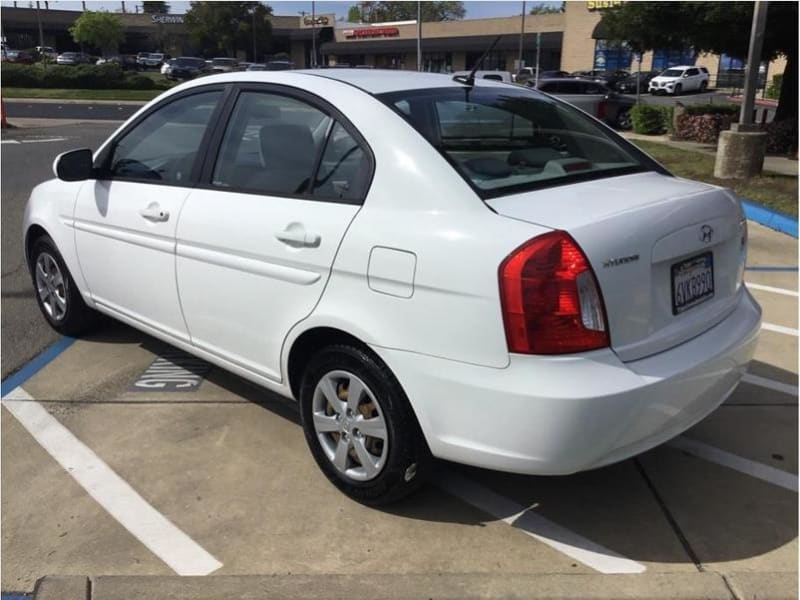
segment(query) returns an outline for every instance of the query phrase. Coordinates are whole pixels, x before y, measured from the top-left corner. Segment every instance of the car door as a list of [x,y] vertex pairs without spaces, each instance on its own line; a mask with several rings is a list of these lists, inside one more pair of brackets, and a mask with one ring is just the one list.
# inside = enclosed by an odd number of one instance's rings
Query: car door
[[219,87],[215,89],[199,89],[165,101],[138,119],[107,145],[96,159],[97,178],[86,182],[79,191],[74,214],[75,240],[81,269],[92,297],[98,307],[130,322],[188,342],[188,333],[181,312],[175,278],[175,235],[178,216],[193,184],[193,173],[224,90]]
[[256,374],[279,382],[281,378],[280,361],[282,344],[291,327],[311,313],[323,292],[340,242],[364,199],[371,177],[373,161],[371,152],[352,126],[326,102],[300,90],[273,85],[241,88],[232,102],[226,126],[215,134],[216,158],[205,165],[201,185],[189,196],[178,223],[176,271],[180,297],[193,345]]

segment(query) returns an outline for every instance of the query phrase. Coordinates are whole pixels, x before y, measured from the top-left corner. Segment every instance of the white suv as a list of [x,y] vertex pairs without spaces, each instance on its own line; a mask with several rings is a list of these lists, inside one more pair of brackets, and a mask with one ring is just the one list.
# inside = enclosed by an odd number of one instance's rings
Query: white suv
[[659,75],[650,81],[648,91],[653,94],[668,94],[677,95],[684,92],[693,91],[703,92],[708,88],[709,76],[708,70],[704,67],[686,66],[675,66],[667,69]]

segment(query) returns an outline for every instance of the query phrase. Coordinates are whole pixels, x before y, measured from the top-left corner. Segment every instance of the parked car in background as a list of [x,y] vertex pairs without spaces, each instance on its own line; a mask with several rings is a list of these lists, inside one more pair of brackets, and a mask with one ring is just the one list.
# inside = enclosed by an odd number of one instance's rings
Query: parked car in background
[[271,71],[275,71],[290,70],[295,68],[295,63],[287,60],[272,60],[265,63],[266,70]]
[[678,66],[671,67],[650,80],[648,87],[649,92],[653,94],[663,94],[678,95],[682,93],[692,91],[703,92],[708,88],[710,79],[708,71],[705,67],[689,66]]
[[562,78],[569,77],[570,75],[567,71],[553,70],[548,70],[546,71],[542,71],[539,75],[539,79]]
[[556,96],[570,103],[591,115],[618,129],[627,130],[632,127],[630,111],[635,104],[635,100],[616,93],[601,82],[597,81],[568,78],[560,78],[556,79],[544,79],[540,80],[536,89],[543,92]]
[[658,71],[642,71],[641,73],[637,72],[631,74],[627,77],[621,79],[616,82],[615,90],[620,93],[636,93],[637,87],[637,78],[639,81],[639,89],[640,93],[647,93],[649,88],[649,83],[654,77],[658,75]]
[[92,60],[90,56],[86,54],[78,52],[65,52],[58,55],[55,62],[59,65],[68,65],[91,64]]
[[150,68],[155,69],[159,69],[167,57],[162,53],[139,53],[137,56],[137,61],[141,68],[146,69]]
[[102,57],[98,59],[95,64],[99,65],[106,64],[118,64],[123,70],[130,71],[138,71],[140,68],[135,55],[114,55],[116,56]]
[[[483,79],[508,83],[512,83],[513,81],[512,75],[509,71],[489,70],[477,70],[474,75],[476,80],[479,79]],[[453,77],[466,77],[471,73],[468,71],[458,71],[453,73]]]
[[164,74],[168,79],[177,80],[185,80],[192,79],[196,77],[211,72],[205,60],[201,58],[191,57],[179,57],[168,62],[169,67]]
[[9,63],[26,64],[33,64],[35,60],[34,56],[29,52],[21,50],[6,50],[4,54],[4,60]]
[[245,71],[266,71],[267,69],[266,64],[264,63],[251,63],[246,67]]
[[53,47],[45,46],[36,46],[35,49],[40,56],[49,60],[56,60],[58,55],[57,51]]
[[218,57],[211,59],[211,70],[218,73],[225,72],[230,72],[238,70],[239,64],[239,60],[231,58]]
[[[313,73],[243,73],[202,78],[172,88],[121,126],[95,153],[86,148],[63,153],[53,162],[57,178],[34,187],[24,213],[22,237],[36,301],[45,321],[62,335],[78,336],[105,314],[299,403],[299,416],[311,454],[332,484],[364,504],[386,504],[414,492],[434,470],[433,457],[478,467],[524,474],[563,475],[616,463],[666,442],[704,419],[735,390],[755,353],[762,312],[744,284],[748,230],[740,199],[729,189],[676,177],[628,141],[565,102],[529,88],[479,79],[465,83],[440,74],[330,69]],[[285,441],[273,435],[266,461],[281,461]]]

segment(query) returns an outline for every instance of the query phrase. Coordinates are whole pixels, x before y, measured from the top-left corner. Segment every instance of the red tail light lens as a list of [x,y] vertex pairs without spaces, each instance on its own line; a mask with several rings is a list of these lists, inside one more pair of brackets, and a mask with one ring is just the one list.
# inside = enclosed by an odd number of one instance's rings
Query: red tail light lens
[[604,305],[597,281],[589,263],[579,246],[565,231],[554,231],[532,239],[517,249],[502,262],[499,272],[501,301],[509,352],[532,354],[556,354],[582,352],[607,347],[609,343]]
[[601,120],[605,119],[607,110],[606,100],[602,100],[598,103],[597,112],[597,116],[596,114],[597,119]]

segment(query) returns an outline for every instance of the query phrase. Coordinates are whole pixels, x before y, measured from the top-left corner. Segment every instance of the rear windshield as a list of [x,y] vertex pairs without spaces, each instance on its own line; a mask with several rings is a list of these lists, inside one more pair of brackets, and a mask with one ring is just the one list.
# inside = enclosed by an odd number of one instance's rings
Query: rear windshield
[[544,187],[651,170],[664,171],[661,167],[635,148],[569,104],[524,88],[512,86],[470,88],[466,86],[395,92],[378,95],[381,100],[400,114],[439,151],[484,199]]

